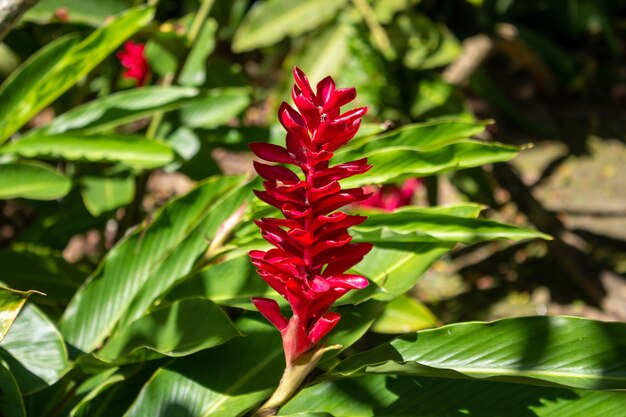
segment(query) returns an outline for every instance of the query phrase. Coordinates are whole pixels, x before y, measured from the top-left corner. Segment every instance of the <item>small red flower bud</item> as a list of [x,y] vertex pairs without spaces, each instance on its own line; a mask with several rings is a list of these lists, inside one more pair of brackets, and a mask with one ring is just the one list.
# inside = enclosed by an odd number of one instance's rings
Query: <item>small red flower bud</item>
[[116,54],[120,61],[121,65],[127,69],[123,75],[126,78],[135,79],[139,87],[144,85],[149,74],[149,66],[144,52],[145,50],[145,44],[140,43],[136,43],[132,41],[127,41],[124,45],[124,49]]
[[363,107],[341,113],[340,108],[356,98],[355,88],[336,89],[333,79],[329,76],[319,82],[314,93],[305,74],[300,69],[294,68],[295,83],[292,94],[296,109],[285,103],[280,106],[278,117],[286,132],[286,147],[265,143],[251,143],[250,148],[260,158],[269,162],[294,165],[302,171],[302,177],[287,167],[254,162],[255,171],[264,179],[264,191],[254,191],[261,200],[281,210],[285,219],[265,218],[256,220],[263,237],[276,248],[268,251],[250,251],[250,257],[260,276],[275,290],[288,301],[293,313],[290,319],[284,317],[275,301],[262,298],[252,300],[257,309],[281,332],[287,365],[319,343],[338,322],[341,315],[328,311],[334,302],[350,290],[365,288],[369,283],[364,276],[344,273],[362,260],[372,247],[370,243],[352,243],[347,228],[365,222],[366,217],[335,211],[346,205],[360,202],[371,196],[361,188],[343,190],[337,181],[365,172],[371,168],[365,159],[330,166],[329,162],[335,150],[349,142],[355,135],[368,108]]

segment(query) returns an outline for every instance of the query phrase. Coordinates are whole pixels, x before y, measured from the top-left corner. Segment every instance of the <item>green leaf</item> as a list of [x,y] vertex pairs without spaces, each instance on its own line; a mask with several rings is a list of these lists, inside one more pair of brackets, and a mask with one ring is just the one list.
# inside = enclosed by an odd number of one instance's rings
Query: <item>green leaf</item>
[[385,134],[352,141],[344,150],[337,153],[352,152],[356,155],[366,153],[391,147],[409,147],[415,150],[426,151],[431,150],[456,143],[465,141],[469,138],[482,132],[488,122],[470,122],[454,120],[447,120],[407,125]]
[[51,136],[36,134],[8,144],[0,149],[0,154],[16,155],[21,157],[54,159],[74,161],[105,162],[119,162],[136,169],[150,169],[162,166],[172,161],[174,157],[174,152],[166,143],[147,139],[142,136],[120,135],[109,135],[85,136],[78,134],[67,133]]
[[371,326],[383,310],[386,303],[374,300],[369,300],[357,305],[346,305],[333,309],[340,314],[341,318],[339,322],[329,335],[325,343],[327,346],[338,344],[342,346],[341,349],[328,351],[321,360],[325,361],[335,356],[358,341]]
[[[400,243],[392,245],[385,245],[380,242],[372,250],[354,269],[378,285],[381,289],[372,295],[375,299],[391,301],[412,288],[434,261],[453,247],[456,243],[448,242],[418,243]],[[474,204],[459,205],[426,209],[433,213],[447,214],[456,216],[477,217],[482,207]]]
[[241,335],[224,312],[215,304],[209,300],[198,298],[179,300],[160,309],[154,310],[113,334],[104,347],[95,353],[98,358],[105,361],[114,362],[125,357],[146,349],[168,356],[183,356],[221,344],[237,336]]
[[[0,88],[0,128],[5,119],[9,117],[12,111],[17,107],[21,105],[34,87],[36,85],[49,74],[51,68],[57,64],[78,42],[77,36],[72,35],[66,35],[50,43],[35,53],[7,78]],[[5,137],[0,136],[0,144],[6,140],[9,135]]]
[[131,202],[135,193],[135,182],[133,176],[127,175],[125,176],[87,176],[82,178],[82,197],[86,207],[91,214],[96,217],[103,213],[112,211]]
[[[95,404],[101,395],[110,391],[109,389],[119,383],[126,380],[127,376],[124,371],[129,371],[127,366],[122,372],[118,372],[118,368],[110,368],[109,370],[101,372],[85,380],[77,389],[77,394],[83,397],[73,406],[69,414],[70,417],[86,417],[92,415],[96,415]],[[98,410],[101,414],[103,410]],[[108,412],[111,412],[110,407]]]
[[172,287],[165,297],[165,301],[173,302],[175,300],[193,297],[203,297],[211,300],[215,303],[232,306],[246,306],[251,309],[250,297],[268,296],[275,293],[256,272],[255,268],[251,263],[248,254],[244,253],[220,263],[209,265],[187,279]]
[[[357,36],[355,28],[348,24],[343,24],[339,22],[322,30],[305,43],[306,47],[302,48],[301,52],[291,56],[291,62],[298,65],[307,75],[312,84],[330,74],[341,74],[347,60],[351,58],[349,44],[351,38]],[[289,95],[291,91],[291,86],[283,92],[285,95]]]
[[237,53],[243,52],[274,44],[288,36],[296,36],[318,27],[335,17],[340,9],[346,4],[346,0],[304,0],[296,2],[289,0],[269,0],[260,2],[256,2],[246,16],[234,35],[232,50]]
[[122,0],[103,0],[96,2],[86,2],[83,0],[40,0],[37,4],[24,15],[23,20],[34,22],[41,24],[48,24],[56,21],[55,12],[61,8],[67,8],[69,22],[95,26],[99,25],[109,17],[123,11],[126,6]]
[[31,162],[17,162],[0,165],[0,199],[23,198],[39,200],[51,200],[63,197],[71,190],[71,180],[58,172],[47,164]]
[[0,415],[4,417],[26,417],[26,412],[24,408],[24,404],[22,398],[19,388],[11,372],[0,361]]
[[[391,182],[396,182],[404,178],[428,176],[444,172],[479,166],[489,163],[507,161],[517,155],[518,151],[515,147],[492,143],[483,143],[476,141],[466,141],[427,151],[420,151],[407,146],[389,147],[359,155],[359,159],[367,156],[369,164],[373,166],[371,170],[364,174],[352,177],[342,181],[342,185],[346,187],[356,187],[369,184],[381,184]],[[339,159],[343,161],[346,155],[342,155]]]
[[365,276],[380,287],[380,291],[373,295],[374,299],[390,301],[411,289],[428,269],[433,262],[454,247],[455,243],[411,243],[390,247],[374,247],[368,254],[354,269],[358,273]]
[[171,76],[175,73],[178,65],[177,56],[172,51],[172,50],[156,40],[147,40],[144,53],[149,64],[150,69],[156,74],[160,76],[160,77]]
[[32,291],[19,291],[3,287],[0,287],[0,342],[2,342],[17,316],[28,298],[32,293]]
[[148,226],[140,227],[117,244],[107,255],[94,273],[71,301],[61,321],[61,329],[68,342],[84,352],[91,352],[100,345],[116,326],[122,328],[144,315],[155,299],[165,291],[175,282],[190,272],[197,258],[207,250],[208,242],[225,220],[251,196],[251,185],[242,184],[239,177],[213,177],[183,196],[170,202],[157,212],[152,223]]
[[437,326],[438,322],[437,317],[422,303],[417,300],[406,295],[402,295],[397,298],[386,305],[384,310],[373,325],[371,330],[377,333],[392,334],[406,333],[433,327]]
[[172,364],[158,370],[143,388],[133,405],[124,416],[129,417],[140,417],[149,416],[158,417],[181,416],[208,417],[227,417],[241,415],[252,408],[268,396],[277,385],[284,366],[283,352],[278,331],[263,321],[245,318],[239,321],[238,326],[247,336],[243,338],[236,338],[221,346],[179,359]]
[[66,261],[59,255],[44,250],[36,251],[5,249],[0,252],[0,280],[15,289],[25,291],[33,287],[47,296],[43,297],[37,297],[36,303],[42,305],[65,306],[83,281],[85,274]]
[[434,242],[439,241],[473,243],[487,240],[504,239],[518,240],[533,238],[539,238],[550,239],[547,235],[531,230],[486,219],[467,218],[451,215],[437,213],[425,208],[408,207],[399,209],[392,213],[379,213],[369,215],[366,222],[351,229],[351,234],[355,241],[370,242],[382,246],[402,242]]
[[626,389],[626,323],[600,322],[581,318],[567,317],[526,317],[505,319],[490,323],[475,322],[454,324],[431,330],[426,330],[400,337],[371,350],[348,358],[333,370],[333,375],[346,376],[362,373],[386,373],[459,378],[487,378],[495,380],[565,386],[588,389]]
[[452,32],[443,23],[436,23],[425,16],[416,14],[411,16],[404,15],[399,20],[400,26],[404,29],[408,39],[407,44],[409,47],[404,56],[403,62],[404,66],[413,69],[425,70],[440,67],[450,64],[459,54],[461,50],[461,45]]
[[210,129],[224,124],[230,121],[239,115],[243,110],[247,108],[250,102],[250,91],[246,88],[236,88],[218,88],[209,90],[206,97],[201,98],[197,100],[192,104],[184,107],[180,110],[182,122],[185,126],[196,128],[205,128]]
[[71,131],[77,131],[89,133],[99,132],[149,116],[157,112],[173,110],[191,102],[200,94],[199,90],[192,88],[171,86],[167,87],[161,86],[148,86],[140,88],[131,89],[115,93],[98,98],[90,102],[74,108],[63,114],[54,118],[51,123],[41,128],[28,132],[29,136],[34,134],[55,135]]
[[0,346],[0,358],[5,361],[15,378],[23,394],[27,395],[42,389],[56,382],[68,371],[70,366],[67,357],[67,353],[64,342],[59,332],[47,316],[34,306],[29,304],[24,308]]
[[204,22],[198,38],[200,40],[195,42],[193,46],[178,78],[179,84],[190,86],[198,86],[203,85],[206,79],[207,61],[208,56],[212,53],[215,47],[215,35],[218,25],[214,19],[210,18]]
[[[28,66],[22,67],[22,71],[27,71],[32,75],[28,77],[17,75],[13,80],[13,85],[19,78],[19,84],[12,88],[24,92],[0,109],[0,143],[10,136],[41,110],[52,102],[82,78],[128,38],[151,21],[153,14],[153,8],[137,7],[127,11],[103,27],[97,30],[82,42],[69,49],[63,46],[62,50],[54,54],[56,60],[46,59],[30,60]],[[12,96],[5,88],[0,94],[0,103]],[[37,65],[32,70],[29,65]]]
[[326,381],[304,389],[281,409],[279,415],[286,416],[301,412],[325,412],[337,417],[402,417],[460,417],[465,415],[483,417],[602,417],[621,415],[626,405],[626,394],[618,392],[601,392],[473,380],[452,380],[403,376],[388,376],[378,375],[333,381]]

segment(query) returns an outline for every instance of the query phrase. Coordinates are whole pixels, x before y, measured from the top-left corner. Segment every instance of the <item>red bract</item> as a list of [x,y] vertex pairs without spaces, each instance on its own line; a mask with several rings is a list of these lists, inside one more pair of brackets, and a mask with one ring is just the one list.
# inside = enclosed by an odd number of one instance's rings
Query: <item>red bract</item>
[[128,40],[124,45],[124,50],[118,52],[117,55],[120,60],[121,65],[127,69],[123,76],[126,78],[131,78],[136,80],[138,86],[143,86],[145,83],[149,73],[149,66],[144,54],[145,44],[137,43]]
[[302,172],[301,177],[287,167],[254,162],[256,171],[264,180],[264,191],[254,191],[261,200],[281,210],[285,218],[263,218],[256,221],[265,239],[276,247],[268,251],[251,251],[250,256],[260,275],[268,284],[289,302],[293,313],[289,320],[283,316],[275,300],[253,297],[254,306],[281,332],[286,359],[288,365],[319,342],[339,322],[340,314],[328,311],[335,301],[350,290],[364,288],[369,284],[365,277],[345,272],[362,260],[372,247],[370,243],[352,243],[347,229],[366,220],[365,216],[351,215],[336,210],[348,204],[362,201],[370,196],[362,188],[342,189],[338,180],[363,173],[371,168],[366,159],[330,166],[329,161],[335,151],[353,138],[367,109],[363,107],[341,113],[340,108],[356,98],[355,88],[336,89],[332,77],[327,77],[319,82],[314,93],[303,71],[294,68],[295,83],[292,94],[297,110],[283,102],[278,112],[279,120],[286,130],[286,147],[265,143],[251,143],[251,150],[264,161],[297,166]]

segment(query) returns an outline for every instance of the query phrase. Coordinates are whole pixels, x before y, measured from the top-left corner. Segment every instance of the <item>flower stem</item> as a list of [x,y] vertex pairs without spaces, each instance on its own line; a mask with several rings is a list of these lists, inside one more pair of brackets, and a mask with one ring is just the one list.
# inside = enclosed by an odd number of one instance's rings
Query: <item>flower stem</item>
[[189,31],[187,35],[189,45],[193,44],[202,27],[202,25],[205,21],[211,8],[213,4],[214,0],[203,0],[198,11],[195,16]]
[[300,386],[304,380],[317,365],[325,352],[332,350],[340,349],[342,345],[334,345],[310,350],[299,357],[292,363],[287,365],[284,372],[278,387],[272,395],[253,416],[257,417],[264,417],[275,416],[279,408],[289,400]]

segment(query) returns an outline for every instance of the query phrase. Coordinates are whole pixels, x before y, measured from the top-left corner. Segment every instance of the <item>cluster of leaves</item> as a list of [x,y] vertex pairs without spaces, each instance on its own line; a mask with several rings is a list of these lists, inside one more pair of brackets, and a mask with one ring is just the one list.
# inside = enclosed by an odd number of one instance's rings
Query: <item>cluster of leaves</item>
[[[389,183],[505,161],[518,154],[515,147],[472,139],[486,128],[464,109],[451,86],[428,76],[404,89],[392,72],[408,78],[451,62],[460,45],[447,28],[412,10],[412,2],[300,1],[220,2],[207,18],[212,1],[204,2],[179,2],[187,15],[157,24],[154,7],[125,8],[123,2],[69,2],[69,23],[62,25],[61,33],[79,27],[89,35],[65,34],[40,49],[10,73],[0,88],[0,198],[34,213],[26,226],[15,225],[0,254],[0,330],[0,415],[9,417],[40,416],[235,416],[253,412],[277,385],[284,365],[280,335],[253,310],[250,297],[276,297],[256,274],[246,251],[267,248],[251,219],[268,215],[268,208],[254,200],[252,190],[259,187],[256,179],[222,174],[211,154],[216,147],[242,151],[248,141],[277,140],[262,116],[261,127],[243,126],[242,112],[255,100],[286,97],[280,86],[271,93],[250,90],[237,62],[262,50],[263,65],[279,59],[286,68],[297,62],[315,81],[331,72],[341,85],[356,85],[362,104],[371,104],[371,113],[406,124],[389,132],[379,123],[366,124],[357,138],[335,156],[334,163],[367,157],[373,169],[341,183],[347,187]],[[351,232],[356,242],[373,242],[374,250],[353,270],[371,280],[368,289],[340,300],[341,321],[326,343],[343,345],[342,350],[327,354],[306,386],[280,410],[281,415],[358,416],[412,415],[441,416],[462,414],[524,416],[618,415],[625,405],[626,325],[565,317],[512,318],[492,323],[461,323],[415,332],[418,328],[435,327],[437,320],[406,294],[435,260],[457,245],[497,239],[548,238],[538,232],[479,218],[482,206],[468,203],[444,207],[408,207],[392,213],[375,213]],[[146,51],[154,77],[163,80],[160,86],[124,89],[113,53],[132,36],[148,39]],[[146,179],[156,169],[185,174],[199,183],[149,215],[142,213]],[[60,254],[73,236],[96,229],[103,243],[111,223],[118,229],[110,250],[105,245],[78,263],[69,264]],[[24,19],[47,24],[58,6],[50,0],[30,11]],[[372,333],[411,333],[372,347]],[[59,114],[46,124],[28,123],[45,108]],[[452,114],[456,118],[412,124],[420,118]],[[237,57],[217,53],[222,44],[229,46]],[[18,30],[6,40],[9,46],[21,35]]]

